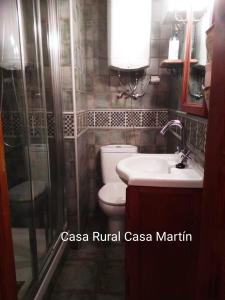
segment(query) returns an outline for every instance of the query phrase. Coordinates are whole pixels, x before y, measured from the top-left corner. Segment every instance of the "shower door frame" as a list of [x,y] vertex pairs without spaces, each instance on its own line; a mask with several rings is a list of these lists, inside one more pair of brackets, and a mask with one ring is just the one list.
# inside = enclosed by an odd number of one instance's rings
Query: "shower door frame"
[[[16,272],[11,227],[10,211],[9,204],[8,189],[5,159],[4,154],[4,144],[1,117],[0,120],[0,300],[17,300],[17,291]],[[61,104],[61,96],[60,81],[61,77],[60,70],[60,59],[57,53],[50,53],[51,57],[51,66],[53,70],[53,77],[52,82],[54,94],[54,101],[53,112],[58,121],[55,125],[55,138],[59,147],[57,153],[57,183],[63,184],[64,174],[63,135],[63,129],[62,110],[58,109]],[[45,263],[36,277],[26,294],[34,298],[38,289],[42,288],[42,290],[46,290],[46,282],[45,278],[51,265],[55,266],[59,263],[56,262],[62,254],[67,243],[60,243],[59,236],[56,236],[50,248],[46,254]],[[24,52],[24,45],[21,43],[21,52],[22,74],[25,103],[24,120],[26,124],[29,124],[28,113],[28,104],[25,73]],[[48,4],[48,13],[50,20],[50,28],[55,28],[58,33],[58,29],[56,19],[57,19],[56,0],[46,0]],[[36,21],[40,30],[38,30],[37,35],[41,61],[43,62],[42,43],[40,23],[40,0],[38,0],[36,8],[38,11],[37,19]],[[15,0],[17,2],[19,25],[21,21],[21,0]],[[29,147],[30,146],[29,137],[29,129],[25,128],[25,133]],[[62,232],[67,226],[66,217],[63,213],[63,224]],[[64,197],[64,187],[61,185],[59,196]],[[35,266],[34,274],[38,263],[37,262],[33,255],[33,262]],[[22,37],[23,33],[20,27],[20,44],[23,40]],[[30,151],[28,147],[28,163],[30,164]],[[43,81],[43,66],[41,66],[41,77]],[[34,198],[32,186],[31,186],[32,199]],[[63,207],[65,207],[65,203],[62,197]],[[27,172],[31,173],[30,165]],[[45,92],[42,88],[42,97]],[[44,87],[44,82],[42,82],[42,87]],[[45,288],[42,286],[44,281]],[[34,242],[36,245],[36,237]]]
[[7,182],[6,165],[4,155],[4,145],[3,138],[2,121],[0,116],[0,300],[5,300],[3,299],[12,300],[16,300],[17,298],[16,277],[15,266],[12,237],[10,218],[9,200],[8,193],[8,186]]

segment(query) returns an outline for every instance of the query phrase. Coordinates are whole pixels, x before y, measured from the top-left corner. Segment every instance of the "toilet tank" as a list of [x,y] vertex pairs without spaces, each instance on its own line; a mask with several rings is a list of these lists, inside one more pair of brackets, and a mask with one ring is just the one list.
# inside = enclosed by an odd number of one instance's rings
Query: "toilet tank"
[[133,154],[137,153],[137,147],[132,145],[109,145],[105,146],[102,146],[100,152],[101,150],[101,167],[103,182],[105,184],[110,182],[114,182],[119,181],[121,180],[117,174],[116,171],[116,166],[119,161],[132,155]]

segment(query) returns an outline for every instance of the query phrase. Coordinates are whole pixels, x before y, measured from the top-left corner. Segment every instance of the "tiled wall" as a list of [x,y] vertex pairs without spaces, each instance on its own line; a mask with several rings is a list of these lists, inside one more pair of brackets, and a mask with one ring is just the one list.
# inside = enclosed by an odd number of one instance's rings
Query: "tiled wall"
[[[121,91],[121,87],[117,76],[117,72],[110,71],[108,67],[107,60],[107,1],[105,0],[98,1],[94,0],[85,0],[85,12],[86,34],[86,53],[88,104],[88,109],[119,109],[131,108],[131,100],[123,98],[118,99],[118,95]],[[159,85],[149,85],[144,97],[137,101],[133,101],[132,106],[138,109],[161,108],[167,107],[168,95],[169,89],[170,89],[168,80],[169,76],[168,72],[159,67],[161,60],[167,57],[169,38],[170,38],[171,30],[170,26],[162,24],[163,13],[163,9],[165,6],[165,0],[153,0],[152,30],[151,45],[150,67],[148,71],[151,74],[156,75],[160,75],[161,81]]]
[[[73,71],[71,63],[70,34],[69,1],[58,0],[60,11],[61,55],[62,96],[65,148],[66,174],[66,198],[69,204],[69,216],[74,220],[76,216],[77,201],[79,201],[80,213],[88,211],[88,199],[92,193],[88,185],[95,186],[95,174],[100,178],[99,161],[99,149],[101,145],[113,143],[131,143],[139,145],[141,150],[150,152],[159,151],[166,152],[166,141],[158,133],[159,129],[168,119],[166,107],[169,88],[168,73],[159,68],[160,61],[167,56],[167,46],[170,33],[170,27],[161,24],[163,1],[153,1],[154,11],[152,27],[151,54],[149,72],[154,75],[160,75],[161,81],[159,85],[149,85],[145,95],[140,101],[131,101],[131,99],[118,99],[118,94],[121,90],[117,76],[107,68],[107,1],[87,0],[73,0],[73,18],[72,23],[74,35],[74,54],[75,67]],[[53,135],[51,128],[54,123],[53,117],[49,112],[48,117],[49,136]],[[75,76],[75,100],[72,91],[73,87],[72,72]],[[76,167],[78,171],[78,191],[75,187],[76,183]],[[101,138],[108,132],[108,140]],[[93,152],[95,158],[93,163]],[[94,147],[96,151],[92,152]],[[79,194],[79,200],[76,199]]]
[[58,0],[59,16],[59,22],[60,44],[60,50],[61,72],[61,84],[62,104],[63,112],[73,112],[74,108],[72,94],[72,77],[71,54],[71,49],[70,42],[71,44],[70,29],[70,17],[69,4],[69,0]]
[[[205,153],[206,140],[207,130],[207,119],[191,115],[180,111],[174,110],[169,110],[169,120],[175,119],[179,119],[183,123],[185,127],[187,147],[191,150],[191,154],[192,158],[198,162],[204,167]],[[181,138],[181,134],[180,129],[176,128],[171,130],[171,134],[168,140],[168,150],[172,152],[172,151],[176,151],[176,147],[180,145]]]
[[160,129],[158,128],[153,128],[148,128],[107,128],[90,128],[88,131],[89,155],[89,166],[91,174],[90,189],[90,206],[92,210],[96,207],[97,203],[97,193],[99,189],[102,185],[101,168],[100,161],[100,147],[104,145],[113,144],[130,144],[138,146],[138,151],[144,153],[165,153],[167,150],[167,139],[165,138],[159,133]]
[[73,18],[74,41],[74,48],[75,54],[74,52],[75,68],[75,81],[76,103],[76,109],[77,113],[88,109],[87,101],[86,88],[86,82],[87,84],[86,75],[86,57],[85,52],[86,48],[85,41],[85,0],[73,0],[73,10],[74,8],[73,14],[74,20]]
[[[109,70],[107,63],[107,0],[73,0],[73,18],[72,22],[73,30],[75,69],[72,68],[71,55],[71,37],[69,0],[58,0],[59,10],[60,43],[61,55],[62,101],[63,112],[65,161],[66,172],[65,181],[65,194],[68,205],[69,223],[72,230],[76,230],[78,205],[83,224],[89,211],[93,211],[97,203],[97,192],[102,183],[100,167],[100,146],[108,144],[133,144],[139,146],[139,151],[148,153],[174,151],[176,146],[179,142],[179,132],[173,131],[171,135],[164,137],[159,134],[159,130],[169,119],[180,118],[186,125],[188,133],[188,144],[201,162],[204,163],[204,150],[205,140],[201,143],[199,142],[206,131],[206,121],[200,118],[192,117],[174,110],[168,113],[168,107],[178,109],[178,103],[181,79],[173,80],[168,71],[159,67],[161,61],[167,57],[169,40],[171,33],[171,27],[162,23],[165,9],[165,0],[152,0],[153,10],[152,23],[150,67],[148,71],[151,75],[160,75],[160,85],[149,85],[144,96],[136,101],[118,97],[121,87],[115,72]],[[52,111],[51,97],[46,86],[48,112],[47,116],[49,141],[54,135],[54,119]],[[10,116],[4,124],[9,135],[13,135],[20,126],[19,120],[15,122],[16,116]],[[35,123],[33,137],[38,137],[42,126],[37,110],[29,119]],[[73,71],[75,76],[75,83],[71,82]],[[75,96],[73,99],[73,89],[75,85]],[[46,65],[46,75],[48,70]]]
[[[116,110],[102,110],[89,110],[80,112],[76,115],[77,123],[77,137],[79,137],[89,129],[123,129],[132,128],[147,129],[149,128],[154,129],[163,127],[168,121],[168,109],[136,109],[130,110],[126,109],[124,110],[120,109]],[[3,119],[4,135],[5,137],[14,138],[21,134],[22,121],[19,113],[15,111],[3,113]],[[29,120],[30,136],[33,138],[41,138],[42,131],[45,127],[45,115],[41,112],[36,111],[36,112],[29,113]],[[65,139],[74,139],[76,136],[74,112],[65,112],[63,115],[63,133]],[[53,113],[47,111],[46,116],[47,120],[48,138],[54,138],[55,135],[54,128],[55,119]]]
[[[60,44],[61,78],[61,89],[63,117],[64,145],[65,171],[65,178],[64,182],[65,188],[65,200],[67,204],[68,219],[69,227],[73,232],[77,230],[77,213],[78,215],[77,207],[76,184],[76,173],[75,169],[76,167],[75,144],[75,134],[75,121],[73,93],[72,76],[71,49],[70,20],[70,9],[69,0],[58,0],[58,10],[59,24],[60,40]],[[48,117],[48,128],[51,123],[55,121]]]
[[[181,111],[181,100],[180,102],[182,91],[182,75],[177,73],[177,76],[171,75],[170,80],[170,90],[169,97],[170,101],[168,103],[169,119],[177,119],[181,120],[184,125],[187,136],[187,147],[191,150],[192,154],[192,158],[198,162],[204,167],[205,155],[205,149],[207,130],[207,119],[202,117],[195,116]],[[168,151],[176,151],[176,147],[180,144],[180,139],[181,139],[179,130],[171,130],[171,134],[168,135]]]
[[[169,107],[169,119],[180,119],[184,125],[187,135],[187,147],[191,150],[193,158],[197,161],[202,165],[204,165],[205,155],[205,149],[207,130],[207,119],[205,118],[196,116],[180,111],[180,89],[182,82],[181,83],[182,78],[176,78],[172,77],[171,80],[171,90],[170,99],[171,99]],[[179,131],[172,130],[173,135],[169,135],[168,142],[169,147],[169,151],[173,151],[179,143],[180,137]]]
[[[97,203],[97,192],[102,184],[100,165],[100,146],[110,144],[133,144],[138,146],[140,152],[151,153],[159,152],[174,151],[180,139],[179,131],[174,131],[169,135],[164,137],[159,134],[159,130],[169,119],[180,118],[186,125],[188,136],[188,145],[192,150],[198,160],[204,164],[204,153],[206,129],[206,120],[188,115],[171,109],[168,115],[168,107],[179,109],[178,104],[180,80],[173,80],[167,70],[159,68],[161,61],[167,57],[168,45],[171,32],[170,26],[162,24],[164,13],[165,0],[153,0],[153,7],[150,66],[148,71],[151,75],[160,75],[160,85],[148,85],[146,93],[142,98],[136,101],[118,97],[121,89],[116,73],[109,70],[107,64],[107,37],[106,0],[73,0],[73,10],[74,54],[75,68],[72,70],[71,53],[71,48],[69,0],[58,0],[59,6],[59,18],[61,59],[62,97],[64,132],[65,166],[66,170],[65,183],[65,194],[68,207],[69,224],[72,230],[76,230],[77,224],[78,205],[82,224],[89,212],[94,210]],[[17,115],[13,113],[4,120],[5,132],[10,138],[17,135],[21,125]],[[41,134],[42,126],[42,112],[35,111],[31,113],[29,119],[33,129],[30,136],[38,138]],[[48,112],[47,116],[49,141],[54,137],[54,117],[52,111],[51,95],[48,94],[48,86],[46,86]],[[75,76],[75,96],[73,100],[73,92],[72,71]],[[49,72],[46,65],[46,74]]]
[[[85,223],[85,214],[88,210],[88,187],[89,189],[88,166],[84,169],[84,162],[88,162],[88,157],[87,136],[84,131],[88,128],[87,117],[87,112],[88,106],[86,88],[86,70],[85,47],[85,25],[84,0],[72,0],[72,20],[70,20],[70,9],[69,0],[58,0],[60,11],[61,54],[62,95],[64,132],[65,157],[66,173],[65,183],[66,187],[66,198],[68,205],[69,224],[72,231],[76,231],[78,222],[77,217],[79,212],[81,224]],[[74,44],[73,47],[74,51],[71,56],[71,44],[72,40]],[[73,56],[74,66],[72,64],[72,58]],[[73,77],[75,80],[73,83]]]
[[79,203],[79,207],[80,225],[81,231],[84,228],[89,209],[89,176],[90,174],[88,166],[89,155],[88,152],[88,140],[86,131],[88,127],[87,111],[88,109],[87,94],[86,65],[86,58],[85,49],[86,51],[85,34],[86,31],[85,26],[85,0],[73,0],[73,15],[74,51],[73,56],[74,54],[75,70],[74,68],[75,82],[75,99],[76,107],[75,111],[76,125],[76,133],[75,137],[77,146],[76,145],[77,157],[77,172],[78,176],[77,181],[77,195]]
[[119,109],[121,110],[90,110],[88,113],[88,121],[89,127],[94,128],[134,128],[132,127],[139,128],[156,128],[164,126],[168,120],[168,112],[166,109],[162,110],[158,109],[139,109],[125,110]]
[[108,144],[134,144],[139,146],[139,151],[148,152],[166,152],[167,146],[166,139],[159,134],[159,128],[165,124],[168,118],[166,107],[170,90],[169,73],[159,67],[161,61],[167,57],[168,45],[171,32],[170,26],[162,24],[162,20],[164,15],[165,0],[153,0],[153,6],[151,46],[150,66],[147,72],[153,75],[159,75],[161,80],[159,85],[148,85],[145,95],[140,99],[136,101],[118,97],[122,90],[120,83],[118,79],[117,72],[110,70],[107,63],[107,0],[85,0],[85,18],[86,30],[85,34],[86,44],[86,67],[87,81],[88,119],[89,155],[90,159],[89,164],[91,175],[91,183],[92,207],[97,201],[97,191],[101,184],[100,157],[100,146]]

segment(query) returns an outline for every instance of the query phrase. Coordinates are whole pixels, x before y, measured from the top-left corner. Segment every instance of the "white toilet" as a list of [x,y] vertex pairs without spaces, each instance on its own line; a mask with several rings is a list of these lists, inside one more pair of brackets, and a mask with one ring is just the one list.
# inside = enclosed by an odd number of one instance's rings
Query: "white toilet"
[[101,167],[102,175],[104,186],[99,190],[98,194],[99,200],[99,204],[101,208],[108,218],[109,233],[118,233],[118,231],[123,232],[124,228],[124,218],[126,198],[126,189],[127,185],[120,179],[116,172],[116,166],[119,161],[132,155],[133,154],[137,153],[137,147],[130,145],[109,145],[101,147]]

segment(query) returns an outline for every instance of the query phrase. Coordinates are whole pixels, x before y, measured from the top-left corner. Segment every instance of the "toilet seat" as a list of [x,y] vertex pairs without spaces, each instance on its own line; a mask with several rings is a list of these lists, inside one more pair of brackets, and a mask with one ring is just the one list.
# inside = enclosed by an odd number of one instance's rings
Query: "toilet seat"
[[127,185],[121,181],[122,182],[113,182],[105,184],[98,192],[99,200],[106,204],[114,206],[124,206],[126,202],[126,191]]

